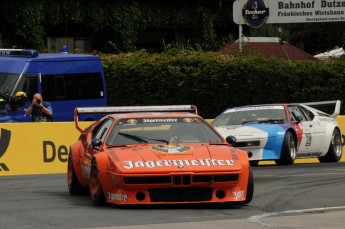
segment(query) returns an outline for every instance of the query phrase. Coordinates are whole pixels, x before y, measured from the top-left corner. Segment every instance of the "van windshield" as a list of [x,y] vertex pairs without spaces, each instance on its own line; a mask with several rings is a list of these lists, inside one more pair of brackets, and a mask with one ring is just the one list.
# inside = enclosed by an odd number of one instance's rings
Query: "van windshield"
[[17,82],[20,75],[20,74],[2,73],[0,73],[0,91],[2,94],[6,94],[8,95],[11,93],[15,86],[16,82]]

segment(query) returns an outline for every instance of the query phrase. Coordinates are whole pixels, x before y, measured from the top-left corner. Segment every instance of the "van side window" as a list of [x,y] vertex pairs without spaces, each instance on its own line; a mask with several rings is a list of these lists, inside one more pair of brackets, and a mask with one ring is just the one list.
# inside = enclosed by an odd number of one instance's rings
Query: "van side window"
[[60,74],[42,75],[42,94],[46,101],[72,100],[95,99],[104,98],[103,84],[102,77],[101,73],[83,73],[79,74]]
[[26,78],[26,84],[23,91],[25,91],[29,99],[29,102],[31,102],[30,98],[32,98],[34,94],[38,92],[38,79],[36,75],[27,75]]

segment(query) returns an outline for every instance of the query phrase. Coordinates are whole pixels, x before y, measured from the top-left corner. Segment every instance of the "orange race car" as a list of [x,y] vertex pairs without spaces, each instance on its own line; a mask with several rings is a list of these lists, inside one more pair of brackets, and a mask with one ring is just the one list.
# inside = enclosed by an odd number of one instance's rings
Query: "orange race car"
[[[225,141],[218,132],[197,114],[197,108],[192,105],[175,105],[171,106],[149,106],[76,108],[74,113],[76,127],[81,133],[78,141],[71,146],[68,162],[68,171],[67,180],[70,194],[77,195],[89,190],[91,198],[95,204],[102,204],[106,202],[120,205],[125,204],[170,204],[193,203],[226,203],[235,202],[239,204],[247,204],[252,200],[254,188],[253,177],[247,154],[248,153],[230,146],[237,140],[231,136]],[[109,114],[94,123],[83,131],[79,124],[77,116],[82,113],[98,113]]]

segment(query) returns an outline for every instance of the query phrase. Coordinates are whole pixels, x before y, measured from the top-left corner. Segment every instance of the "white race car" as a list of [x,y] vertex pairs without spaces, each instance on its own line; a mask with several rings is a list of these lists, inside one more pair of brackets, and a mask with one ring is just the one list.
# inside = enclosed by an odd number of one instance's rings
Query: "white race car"
[[[214,119],[211,123],[224,138],[231,135],[237,137],[237,142],[233,145],[248,152],[249,158],[252,165],[257,165],[260,160],[275,160],[276,164],[281,165],[293,164],[296,158],[317,157],[320,162],[337,162],[341,159],[342,153],[342,134],[336,119],[340,112],[341,100],[332,101],[305,103],[275,104],[255,105],[230,108],[226,110]],[[319,110],[321,106],[328,108],[333,105],[331,114]]]

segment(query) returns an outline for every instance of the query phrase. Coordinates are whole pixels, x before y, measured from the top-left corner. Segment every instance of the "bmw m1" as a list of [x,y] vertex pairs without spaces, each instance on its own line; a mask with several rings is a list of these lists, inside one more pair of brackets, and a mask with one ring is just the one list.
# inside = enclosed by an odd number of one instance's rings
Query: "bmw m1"
[[[147,204],[180,204],[203,203],[228,203],[247,204],[251,202],[254,190],[253,176],[246,152],[231,146],[235,141],[235,137],[230,137],[226,140],[209,124],[197,114],[197,108],[192,105],[178,105],[174,106],[163,106],[75,108],[75,121],[76,127],[81,133],[79,139],[71,146],[68,161],[67,181],[70,194],[75,195],[88,191],[93,202],[98,205],[109,203],[118,205]],[[81,128],[78,119],[79,113],[107,113],[102,119],[95,122],[85,129]]]
[[[293,164],[296,158],[304,158],[315,157],[321,162],[336,162],[340,160],[342,155],[342,134],[336,119],[340,112],[341,100],[305,103],[275,104],[256,105],[237,107],[227,109],[213,120],[211,124],[216,128],[223,137],[232,136],[236,137],[237,141],[233,146],[248,152],[249,159],[252,165],[257,165],[259,161],[268,160],[275,160],[276,164],[281,165]],[[322,107],[326,107],[328,112],[319,110]]]

